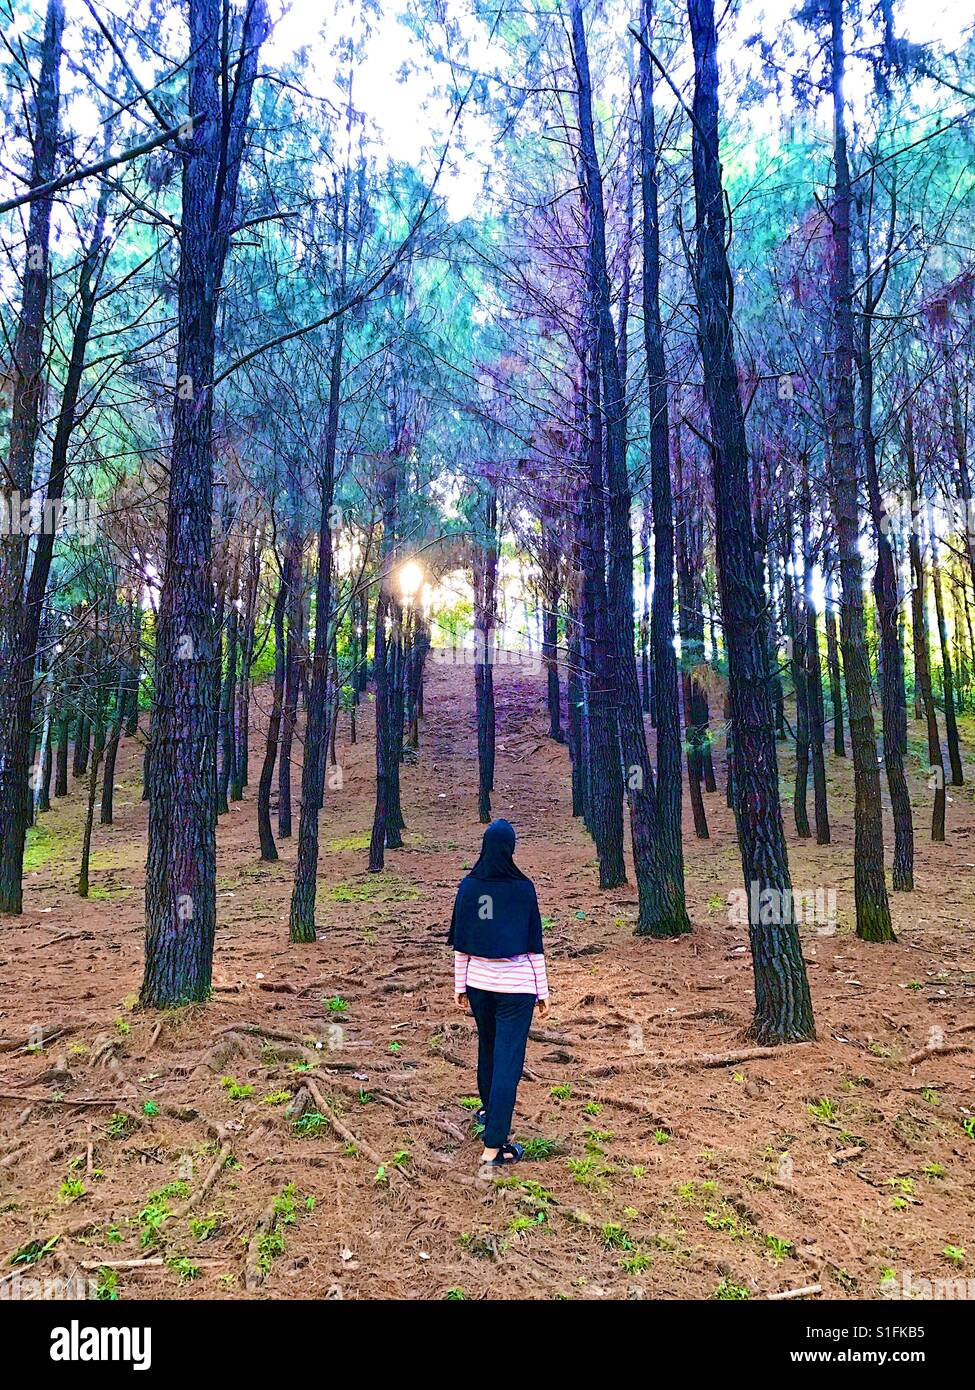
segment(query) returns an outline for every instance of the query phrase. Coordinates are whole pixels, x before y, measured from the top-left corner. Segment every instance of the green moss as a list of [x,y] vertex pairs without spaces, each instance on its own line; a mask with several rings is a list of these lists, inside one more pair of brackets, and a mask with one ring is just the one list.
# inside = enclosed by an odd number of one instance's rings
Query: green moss
[[95,885],[89,888],[88,896],[90,900],[108,901],[113,900],[122,900],[134,896],[136,889],[127,887],[110,887]]
[[23,865],[24,873],[35,872],[48,862],[56,852],[58,845],[57,837],[50,830],[47,822],[42,821],[37,825],[28,829]]
[[371,837],[371,831],[364,831],[344,839],[334,839],[328,842],[327,849],[329,853],[341,853],[355,851],[364,851],[369,849]]
[[392,874],[376,874],[361,882],[345,882],[329,886],[326,891],[329,898],[334,902],[341,903],[408,901],[420,897],[420,889]]

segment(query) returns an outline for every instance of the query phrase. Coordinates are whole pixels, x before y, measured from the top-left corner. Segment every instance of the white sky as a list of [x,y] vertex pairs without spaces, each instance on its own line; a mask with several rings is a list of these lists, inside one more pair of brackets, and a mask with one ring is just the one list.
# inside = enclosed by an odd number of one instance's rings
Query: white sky
[[[451,111],[445,90],[465,89],[462,75],[452,81],[448,64],[431,60],[426,46],[400,21],[411,7],[411,0],[383,0],[383,16],[363,18],[359,4],[336,0],[335,11],[342,15],[341,26],[370,24],[364,59],[355,70],[354,101],[371,116],[381,147],[392,159],[415,164],[429,174],[440,154]],[[489,122],[477,112],[466,110],[462,123],[462,145],[468,156],[449,162],[439,185],[454,219],[473,213],[482,194],[485,171],[490,178],[493,131]],[[972,0],[895,0],[895,24],[899,36],[949,52],[958,45],[965,27],[972,25]],[[720,35],[723,61],[746,65],[745,37],[758,31],[773,38],[797,7],[797,0],[739,0],[728,13]],[[467,0],[441,0],[442,11],[458,22],[470,48],[463,61],[471,67],[519,78],[501,40],[489,42],[487,28],[472,18]],[[299,47],[313,42],[307,0],[277,0],[275,30],[266,54],[270,62],[286,59]],[[625,43],[627,22],[637,6],[611,1],[609,9],[616,12],[621,43]],[[319,43],[323,60],[316,79],[328,90],[327,44]],[[856,103],[855,76],[851,70],[848,96]],[[404,79],[400,70],[406,61],[413,68]],[[430,31],[431,48],[443,35]],[[685,64],[684,73],[674,72],[679,83],[690,71]]]
[[[288,63],[303,46],[311,57],[304,78],[312,93],[345,104],[335,81],[338,60],[333,52],[337,35],[353,34],[363,53],[354,73],[353,102],[369,119],[367,136],[375,156],[413,164],[428,178],[439,160],[452,113],[452,94],[467,87],[464,73],[452,75],[447,62],[430,57],[430,49],[443,45],[443,32],[430,27],[424,44],[402,21],[414,0],[381,0],[382,15],[365,13],[361,0],[269,0],[274,29],[263,53],[262,66],[273,69]],[[470,104],[453,139],[440,185],[452,217],[460,218],[474,212],[483,196],[485,175],[490,183],[494,132],[490,121]],[[895,0],[895,22],[899,35],[949,51],[958,45],[965,27],[972,25],[972,0]],[[722,62],[744,68],[751,59],[743,41],[757,30],[774,38],[797,7],[797,0],[739,0],[726,14],[721,34]],[[513,57],[497,38],[489,44],[487,28],[471,16],[469,0],[439,0],[440,10],[457,23],[469,46],[462,63],[519,80]],[[98,130],[97,108],[84,91],[83,73],[64,79],[73,129],[86,133]],[[182,56],[187,42],[182,7],[173,3],[163,29],[170,53]],[[65,0],[67,20],[66,42],[71,52],[80,26],[90,31],[92,20],[83,0]],[[138,42],[130,35],[124,46],[130,63],[147,86],[155,80],[154,61],[140,54]],[[99,0],[100,9],[131,22],[137,32],[142,0]],[[636,9],[636,0],[610,0],[605,8],[625,45],[627,23]],[[688,80],[687,53],[673,68],[678,85]],[[773,122],[774,108],[755,112],[756,125]],[[857,105],[856,76],[851,70],[848,96]],[[43,14],[45,0],[32,0],[36,15]]]

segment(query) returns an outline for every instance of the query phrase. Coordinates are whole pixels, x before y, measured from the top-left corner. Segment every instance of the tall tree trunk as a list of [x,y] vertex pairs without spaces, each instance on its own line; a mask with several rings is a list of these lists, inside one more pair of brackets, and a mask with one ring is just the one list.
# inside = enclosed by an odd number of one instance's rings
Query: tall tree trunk
[[791,507],[786,504],[784,533],[785,539],[783,574],[782,579],[786,630],[790,649],[790,665],[796,704],[796,730],[795,747],[796,765],[793,804],[794,817],[797,835],[801,838],[807,838],[811,835],[807,809],[807,796],[810,752],[808,687],[807,682],[807,628],[804,593],[795,594],[790,568],[794,559],[794,539]]
[[[0,913],[19,914],[22,909],[22,865],[27,825],[31,808],[28,779],[34,644],[24,640],[22,601],[30,538],[13,528],[0,541]],[[23,248],[21,301],[11,358],[13,396],[8,438],[8,462],[0,477],[0,506],[18,509],[32,493],[36,446],[40,429],[40,406],[43,382],[45,305],[49,282],[49,244],[53,196],[36,197],[30,204],[27,238]],[[33,115],[31,187],[47,184],[53,178],[58,148],[58,120],[64,11],[61,0],[48,1]]]
[[[303,757],[297,858],[290,912],[289,935],[292,943],[312,943],[316,940],[315,915],[319,845],[319,817],[323,799],[328,708],[327,703],[332,611],[332,513],[334,498],[335,466],[341,399],[345,319],[340,317],[335,327],[332,347],[325,445],[320,478],[320,509],[318,539],[318,571],[316,587],[315,640]],[[343,240],[343,271],[341,282],[343,291],[345,245]]]
[[[72,775],[78,780],[86,774],[89,760],[91,736],[91,722],[84,704],[79,704],[76,723],[72,765]],[[83,661],[80,669],[79,700],[86,701],[90,698],[91,692],[88,686],[90,673]]]
[[904,437],[911,522],[909,549],[912,574],[912,619],[915,660],[915,681],[923,702],[928,745],[929,787],[933,792],[931,839],[936,842],[945,841],[946,778],[931,677],[927,612],[926,581],[923,563],[918,514],[919,497],[917,481],[915,441],[912,410],[909,405],[905,412]]
[[843,28],[843,0],[829,0],[831,73],[834,120],[835,189],[830,212],[833,234],[833,252],[830,294],[833,339],[832,464],[842,599],[840,633],[849,716],[855,787],[854,834],[854,882],[857,937],[883,943],[894,940],[885,876],[881,794],[871,696],[871,685],[865,626],[854,423],[854,346],[850,228],[851,200],[843,90],[845,59]]
[[274,606],[272,622],[275,656],[272,705],[268,727],[264,759],[259,780],[257,798],[257,819],[261,858],[266,861],[277,861],[278,855],[273,835],[270,805],[271,790],[281,728],[285,678],[285,645],[284,618],[287,596],[284,566]]
[[942,684],[951,784],[955,786],[963,786],[964,780],[955,706],[953,669],[944,606],[940,564],[937,555],[938,541],[933,525],[928,525],[931,560],[931,577],[934,596],[941,654]]
[[[644,341],[648,375],[649,441],[654,544],[651,640],[657,761],[656,812],[656,852],[664,910],[648,928],[655,935],[673,936],[691,930],[685,900],[682,824],[681,743],[677,663],[674,645],[674,512],[671,482],[667,376],[659,298],[660,264],[659,202],[653,76],[647,48],[641,45],[639,59],[640,111],[640,166],[643,219],[643,305]],[[641,21],[645,43],[650,43],[652,0],[644,0]],[[630,589],[627,629],[632,627],[633,600]]]
[[284,578],[283,583],[286,590],[285,613],[287,620],[287,635],[285,651],[285,682],[280,753],[278,773],[278,838],[290,838],[292,833],[291,758],[297,721],[300,660],[305,638],[303,619],[304,607],[302,575],[302,549],[296,518],[292,519],[286,543]]
[[496,647],[496,599],[498,552],[498,537],[497,488],[492,484],[486,487],[481,534],[476,540],[473,564],[475,605],[474,616],[475,663],[474,668],[478,762],[478,816],[482,824],[490,823],[491,816],[490,794],[494,784],[496,717],[493,676]]
[[542,659],[546,677],[546,697],[549,722],[548,736],[558,742],[565,742],[562,728],[558,654],[558,632],[560,585],[558,546],[555,528],[556,524],[551,508],[544,502],[539,510],[542,533],[542,566],[541,589],[543,608],[542,631]]
[[681,648],[680,673],[689,792],[696,838],[709,839],[709,829],[702,791],[703,763],[702,755],[701,694],[696,678],[696,669],[703,655],[703,618],[700,630],[695,622],[695,606],[699,607],[699,568],[702,562],[701,516],[694,488],[685,483],[680,433],[675,431],[674,449],[678,494],[678,528],[676,549],[678,580],[678,620]]
[[237,694],[237,740],[235,762],[235,774],[230,791],[230,800],[240,800],[249,779],[249,722],[251,683],[251,669],[253,664],[256,633],[256,612],[260,567],[261,539],[256,531],[251,540],[244,590],[244,600],[239,627],[240,655],[240,672]]
[[[892,884],[894,890],[913,890],[914,845],[912,812],[903,758],[906,747],[906,731],[903,724],[906,701],[903,654],[898,626],[900,607],[895,557],[888,533],[888,520],[881,493],[877,459],[877,439],[873,422],[874,375],[872,336],[874,316],[886,282],[886,272],[877,280],[873,271],[867,277],[861,323],[858,361],[861,386],[860,401],[861,434],[867,479],[867,492],[878,559],[873,578],[873,590],[878,622],[881,659],[881,700],[884,759],[894,821],[894,850]],[[889,263],[896,223],[892,208],[888,254]]]
[[[167,518],[166,559],[158,613],[152,770],[149,782],[149,835],[146,882],[146,963],[140,1001],[145,1007],[170,1007],[207,998],[210,992],[215,924],[217,678],[213,616],[212,538],[213,486],[212,429],[215,336],[218,299],[229,242],[259,51],[269,25],[265,0],[253,0],[242,20],[239,59],[231,66],[229,30],[235,14],[218,0],[190,0],[189,106],[192,117],[191,150],[183,160],[177,362]],[[234,81],[233,102],[220,100]]]
[[834,757],[846,757],[842,692],[842,678],[840,664],[837,617],[838,601],[831,557],[824,549],[824,573],[826,577],[826,598],[824,614],[824,623],[826,632],[827,662],[833,729]]
[[66,688],[62,687],[58,717],[58,735],[55,768],[54,796],[58,798],[68,795],[68,769],[70,710]]
[[221,745],[221,760],[219,769],[217,791],[217,814],[225,814],[228,810],[228,795],[229,789],[236,776],[235,698],[238,654],[239,605],[237,597],[237,577],[236,572],[231,587],[231,602],[226,606],[227,614],[224,636],[224,669],[219,718],[219,733]]
[[[601,888],[615,887],[625,881],[622,808],[623,786],[615,698],[616,689],[606,583],[605,492],[603,461],[603,417],[599,385],[598,350],[594,340],[587,347],[586,392],[586,454],[583,466],[585,485],[580,502],[581,607],[584,625],[581,726],[583,781],[583,818],[596,846]],[[598,330],[594,323],[590,332],[593,338]]]
[[115,773],[118,750],[123,730],[126,711],[126,697],[128,673],[124,663],[119,668],[118,681],[111,730],[106,746],[100,810],[100,824],[109,825],[113,823]]
[[801,500],[802,511],[803,565],[806,624],[806,683],[809,711],[809,735],[813,770],[815,826],[817,844],[830,844],[830,833],[824,752],[825,736],[825,716],[817,614],[813,592],[812,514],[808,472],[808,460],[804,458]]
[[393,590],[394,577],[391,571],[395,552],[399,459],[395,448],[387,460],[384,475],[384,532],[381,556],[382,573],[376,606],[374,655],[376,743],[376,797],[369,855],[369,872],[379,872],[384,868],[384,849],[401,847],[398,800],[399,766],[395,724],[402,721],[402,709],[396,710],[399,690],[398,669],[402,638],[400,607]]
[[615,663],[607,668],[605,682],[598,660],[594,667],[594,691],[616,703],[619,735],[614,737],[609,721],[602,727],[603,745],[593,749],[593,763],[600,762],[600,803],[594,808],[603,833],[595,836],[600,859],[600,886],[611,887],[626,879],[621,843],[617,862],[616,805],[619,749],[622,744],[634,866],[638,890],[638,935],[675,936],[689,930],[682,873],[675,878],[672,853],[666,867],[661,856],[656,784],[648,751],[634,647],[631,510],[631,495],[627,470],[625,395],[612,319],[602,182],[599,168],[592,111],[592,88],[580,0],[571,0],[572,51],[577,83],[580,147],[589,241],[588,276],[595,356],[598,363],[605,430],[598,430],[592,409],[598,396],[590,392],[590,489],[594,494],[598,479],[597,449],[604,443],[608,552],[607,589],[608,644]]
[[[407,434],[402,414],[400,396],[406,389],[398,362],[390,368],[387,381],[386,415],[388,446],[381,479],[382,539],[380,550],[380,582],[376,605],[374,658],[376,741],[376,796],[369,854],[369,872],[383,870],[385,849],[402,847],[403,819],[400,798],[400,765],[403,724],[403,645],[402,610],[394,572],[398,551],[399,512]],[[400,274],[397,288],[406,300],[409,270]]]
[[[750,504],[746,438],[733,345],[730,295],[733,285],[726,255],[727,236],[719,150],[717,41],[712,0],[688,0],[695,66],[693,145],[696,244],[693,273],[699,320],[699,338],[712,441],[718,570],[729,672],[729,693],[734,739],[734,780],[735,810],[749,913],[749,928],[755,975],[756,1005],[751,1034],[761,1042],[778,1043],[813,1037],[814,1020],[799,936],[793,917],[791,885],[779,794],[764,595],[759,587]],[[778,922],[764,922],[758,905],[770,890]]]
[[78,895],[86,899],[89,895],[90,857],[94,818],[94,811],[97,793],[98,777],[101,760],[101,750],[96,748],[91,757],[88,778],[88,789],[86,815],[84,824],[78,888]]
[[642,593],[642,608],[639,632],[639,641],[641,665],[641,678],[642,706],[644,713],[651,715],[651,724],[655,726],[656,718],[653,706],[650,649],[650,634],[651,612],[650,599],[652,584],[650,561],[650,507],[645,503],[642,514],[640,543],[641,549]]
[[573,558],[572,565],[573,583],[566,623],[567,640],[566,663],[566,700],[568,735],[567,739],[571,765],[571,789],[572,817],[584,817],[585,781],[582,712],[584,698],[582,668],[583,658],[583,619],[580,607],[582,586],[577,538],[578,529],[577,500],[573,501]]

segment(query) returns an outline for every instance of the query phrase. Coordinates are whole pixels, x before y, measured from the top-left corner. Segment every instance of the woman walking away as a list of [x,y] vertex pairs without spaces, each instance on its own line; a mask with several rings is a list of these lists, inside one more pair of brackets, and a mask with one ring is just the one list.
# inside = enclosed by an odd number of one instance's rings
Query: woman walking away
[[478,1029],[478,1089],[482,1107],[476,1118],[484,1125],[481,1164],[518,1162],[524,1155],[523,1146],[508,1141],[517,1089],[523,1070],[527,1038],[536,1001],[542,1018],[548,1014],[548,990],[539,910],[534,884],[512,861],[516,840],[514,828],[505,820],[496,820],[485,830],[480,857],[458,888],[448,940],[455,953],[455,1008],[464,1009],[468,1001]]

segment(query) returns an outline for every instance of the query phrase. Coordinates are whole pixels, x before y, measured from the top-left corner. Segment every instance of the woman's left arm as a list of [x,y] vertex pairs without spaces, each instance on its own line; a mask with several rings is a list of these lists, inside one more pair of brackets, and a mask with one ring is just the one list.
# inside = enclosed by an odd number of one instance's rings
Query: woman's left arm
[[464,1009],[467,1005],[466,993],[467,985],[467,974],[470,956],[464,952],[454,951],[454,980],[455,1008]]

